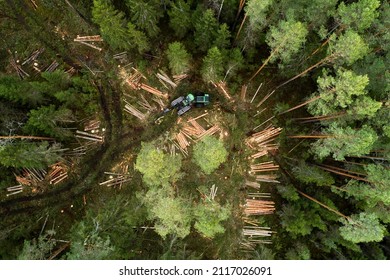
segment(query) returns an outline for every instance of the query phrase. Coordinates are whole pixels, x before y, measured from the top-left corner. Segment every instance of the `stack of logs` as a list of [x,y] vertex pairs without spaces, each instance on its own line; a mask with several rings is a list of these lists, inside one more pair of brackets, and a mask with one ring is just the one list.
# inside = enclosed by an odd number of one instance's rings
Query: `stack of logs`
[[[278,149],[278,145],[272,143],[280,133],[282,129],[269,126],[269,127],[260,132],[254,134],[246,139],[246,144],[252,149],[256,151],[255,153],[250,156],[250,159],[255,160],[267,155],[271,152]],[[249,172],[250,175],[254,176],[256,181],[259,182],[280,183],[276,180],[278,175],[272,173],[268,174],[263,174],[268,172],[277,171],[280,166],[273,164],[272,160],[266,162],[258,163],[254,163],[249,167],[251,168]],[[262,174],[256,174],[261,172]]]
[[120,189],[124,183],[127,182],[131,180],[131,176],[127,174],[128,169],[128,165],[126,165],[125,168],[122,173],[106,172],[103,173],[106,175],[108,175],[109,179],[98,184],[104,186],[112,187],[113,186],[119,186]]
[[189,119],[183,126],[181,130],[178,133],[175,138],[179,146],[179,147],[183,154],[187,154],[187,149],[190,145],[190,141],[196,142],[202,140],[204,137],[213,135],[221,130],[219,126],[215,125],[206,130],[195,120],[202,118],[208,114],[208,112],[197,117]]
[[168,94],[164,93],[159,90],[141,82],[142,78],[146,80],[146,77],[139,71],[133,67],[132,68],[132,73],[129,75],[127,75],[125,70],[121,69],[121,75],[125,77],[125,81],[132,89],[137,90],[143,89],[144,90],[160,98],[167,99],[168,99]]
[[162,85],[168,89],[170,88],[166,85],[169,84],[172,88],[176,88],[177,86],[177,84],[171,80],[169,76],[164,72],[161,70],[158,71],[161,73],[157,73],[156,76],[159,80]]
[[262,215],[273,214],[275,210],[275,206],[274,208],[275,203],[272,201],[247,198],[246,201],[244,213],[249,216],[250,215]]
[[48,172],[42,169],[30,168],[24,168],[20,174],[14,176],[19,185],[12,186],[7,188],[8,193],[7,196],[15,195],[22,192],[26,187],[30,187],[33,192],[37,190],[37,187],[39,187],[46,183],[45,182],[53,185],[57,185],[68,177],[68,169],[66,165],[60,162],[57,163],[50,166]]
[[243,238],[240,245],[241,251],[246,252],[252,253],[256,248],[257,244],[270,244],[273,242],[269,239],[274,232],[268,227],[264,227],[260,226],[258,221],[245,217],[244,222],[245,224],[242,231]]
[[96,46],[89,42],[102,42],[103,40],[100,36],[100,35],[85,36],[81,36],[77,35],[77,36],[74,40],[74,41],[90,47],[99,51],[102,51],[102,48]]
[[50,165],[50,170],[48,174],[48,179],[50,184],[57,185],[68,177],[68,168],[63,163],[59,162],[55,164],[54,163],[51,167]]
[[103,143],[104,141],[104,137],[93,133],[90,133],[83,131],[76,130],[76,132],[75,137],[78,138],[94,142],[99,143]]

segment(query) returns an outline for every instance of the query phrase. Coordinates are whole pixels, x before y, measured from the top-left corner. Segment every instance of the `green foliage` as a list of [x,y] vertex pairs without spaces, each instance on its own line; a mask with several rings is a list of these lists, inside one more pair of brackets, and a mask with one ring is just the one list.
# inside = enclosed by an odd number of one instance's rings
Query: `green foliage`
[[24,168],[45,168],[50,165],[61,159],[57,151],[60,145],[56,144],[50,146],[48,142],[39,142],[41,143],[19,141],[13,143],[11,142],[0,145],[0,164],[7,167]]
[[303,203],[292,202],[294,203],[284,204],[282,207],[280,212],[278,213],[280,218],[280,222],[284,230],[290,233],[293,237],[309,235],[316,227],[322,230],[326,230],[326,226],[320,215],[319,215],[314,207],[303,206]]
[[52,238],[56,233],[52,231],[48,231],[43,235],[39,235],[38,239],[34,239],[30,241],[25,239],[22,250],[18,256],[18,260],[46,260],[49,258],[52,251],[55,247],[57,242]]
[[164,239],[170,234],[182,238],[186,237],[190,232],[191,220],[191,209],[189,206],[190,202],[180,197],[175,197],[174,192],[171,186],[164,186],[160,188],[152,187],[140,198],[146,206],[148,213],[148,219],[155,221],[154,227],[156,232]]
[[200,203],[195,207],[194,214],[196,221],[194,227],[204,236],[208,238],[214,238],[218,234],[225,232],[225,228],[221,224],[221,222],[229,218],[230,214],[230,205],[221,206],[220,204],[213,200],[207,199]]
[[20,103],[24,105],[36,105],[43,102],[43,95],[40,93],[33,93],[30,85],[28,82],[22,81],[18,78],[14,76],[0,76],[0,97],[5,99],[16,103],[16,102]]
[[133,24],[129,22],[127,25],[127,27],[128,37],[134,46],[136,46],[137,49],[139,53],[142,53],[149,50],[150,48],[150,44],[148,39],[144,32],[137,30]]
[[208,82],[212,81],[215,82],[222,80],[224,67],[223,66],[223,56],[219,49],[216,47],[212,47],[208,52],[206,56],[203,60],[202,68],[201,69],[201,73],[203,80],[203,81]]
[[230,44],[230,39],[231,35],[227,23],[226,25],[225,23],[220,25],[218,31],[217,31],[215,40],[213,44],[215,46],[221,49],[227,48]]
[[191,17],[191,11],[189,3],[183,0],[177,0],[173,2],[171,2],[171,7],[168,11],[169,19],[170,19],[169,26],[174,30],[175,34],[178,38],[183,38],[187,33],[192,26]]
[[333,177],[327,172],[315,166],[308,165],[303,162],[301,162],[296,166],[292,168],[292,171],[295,177],[302,182],[307,183],[305,184],[310,184],[312,183],[318,186],[330,186],[334,184],[335,182]]
[[360,32],[362,32],[366,29],[370,27],[373,22],[378,16],[379,13],[377,11],[380,5],[380,0],[360,0],[358,1],[347,5],[342,1],[338,7],[337,14],[339,19],[342,24],[351,27]]
[[329,127],[323,130],[323,134],[330,135],[329,138],[321,139],[312,144],[312,150],[317,157],[322,160],[328,156],[332,155],[333,158],[337,160],[344,160],[346,156],[361,156],[369,153],[378,137],[373,129],[365,124],[361,129],[354,129],[350,127],[341,127],[336,123],[332,123]]
[[306,27],[303,23],[294,21],[280,21],[277,27],[273,26],[270,27],[270,30],[267,34],[266,40],[267,44],[271,47],[273,55],[270,59],[271,63],[277,60],[280,60],[280,65],[282,66],[289,63],[293,58],[294,54],[296,54],[302,47],[305,42],[308,31]]
[[300,197],[294,186],[287,184],[278,184],[277,186],[277,190],[281,197],[289,201],[295,201],[299,200]]
[[186,50],[183,44],[179,42],[174,42],[170,44],[169,44],[167,52],[166,51],[169,62],[169,66],[171,70],[173,75],[177,75],[185,73],[189,70],[190,66],[191,57],[190,55]]
[[336,66],[344,65],[344,64],[349,66],[356,62],[357,60],[361,59],[368,53],[369,49],[367,45],[361,36],[357,33],[351,30],[347,30],[344,34],[340,35],[338,38],[335,36],[331,36],[329,43],[328,52],[330,58],[335,61]]
[[35,110],[31,110],[29,114],[29,118],[26,124],[23,129],[27,133],[38,135],[44,134],[45,135],[60,139],[62,139],[65,137],[69,137],[73,135],[72,131],[62,129],[59,125],[69,122],[73,122],[73,113],[69,110],[65,108],[61,108],[57,110],[53,104],[49,106],[43,106]]
[[202,13],[200,17],[195,19],[194,26],[194,42],[197,47],[200,51],[207,51],[213,44],[216,37],[216,32],[218,29],[218,23],[216,19],[212,10],[208,9]]
[[[357,75],[351,71],[347,70],[339,69],[336,74],[336,77],[330,76],[325,73],[317,79],[318,87],[320,98],[314,102],[310,103],[307,110],[313,115],[328,115],[336,113],[341,110],[351,107],[354,107],[360,111],[356,111],[350,112],[356,115],[372,115],[371,111],[364,112],[364,108],[360,108],[352,103],[356,102],[360,103],[358,97],[363,96],[367,94],[366,88],[369,83],[369,80],[367,76]],[[370,97],[366,97],[365,100],[369,102]]]
[[145,143],[143,142],[139,153],[136,160],[135,169],[139,171],[143,174],[143,181],[147,184],[153,186],[165,185],[169,182],[173,182],[177,180],[179,176],[179,172],[181,165],[181,157],[178,155],[173,156],[166,154],[153,145],[153,143]]
[[224,146],[223,142],[213,137],[205,137],[201,141],[196,143],[194,147],[194,161],[206,174],[210,174],[216,169],[224,162],[226,161],[228,153]]
[[128,33],[126,27],[126,22],[124,18],[124,13],[117,11],[108,0],[94,0],[93,3],[94,3],[92,11],[93,21],[99,25],[101,34],[105,41],[107,41],[110,46],[115,49],[127,49],[130,45],[129,46]]
[[100,226],[98,220],[93,220],[94,226],[92,229],[83,221],[80,222],[73,227],[71,231],[73,236],[71,245],[70,250],[66,255],[66,259],[71,260],[101,260],[108,259],[110,254],[114,251],[114,247],[112,247],[110,241],[109,237],[105,238],[105,239],[100,236]]
[[256,31],[262,31],[262,30],[265,26],[267,21],[266,18],[266,13],[271,5],[273,1],[273,0],[250,0],[246,2],[245,10],[246,14],[249,20],[250,25],[250,29]]
[[161,10],[162,10],[159,6],[158,1],[152,0],[153,1],[141,0],[126,0],[126,4],[130,11],[131,17],[132,22],[139,28],[145,31],[150,37],[154,37],[158,34],[160,30],[158,26],[159,19],[162,15]]
[[287,251],[286,255],[286,259],[289,260],[309,260],[311,259],[310,250],[305,244],[299,243],[297,245]]
[[344,226],[340,227],[340,235],[345,239],[351,241],[355,243],[366,242],[370,242],[374,241],[378,242],[383,239],[386,232],[386,228],[379,222],[378,218],[375,214],[371,214],[363,212],[355,215],[351,215],[350,219],[346,220],[345,219],[341,220],[344,224]]

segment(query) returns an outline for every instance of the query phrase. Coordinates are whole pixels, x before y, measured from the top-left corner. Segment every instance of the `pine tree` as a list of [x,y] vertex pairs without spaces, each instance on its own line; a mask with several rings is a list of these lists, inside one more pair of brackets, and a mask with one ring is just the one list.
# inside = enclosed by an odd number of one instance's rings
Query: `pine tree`
[[354,129],[350,127],[342,127],[334,122],[322,132],[330,137],[318,140],[312,144],[312,152],[321,160],[331,155],[337,160],[344,160],[346,156],[361,156],[369,153],[371,150],[378,137],[375,131],[370,127],[366,125],[359,129]]
[[350,219],[347,220],[343,219],[344,226],[340,227],[340,235],[345,239],[351,241],[355,243],[376,241],[377,242],[381,241],[384,237],[386,229],[379,221],[377,215],[363,212],[356,215],[351,215]]
[[160,30],[158,26],[159,19],[162,15],[162,10],[159,6],[158,1],[154,0],[126,0],[126,5],[128,6],[131,16],[132,23],[133,23],[139,28],[147,33],[151,37],[157,36]]
[[210,174],[216,169],[224,162],[226,161],[228,153],[226,149],[221,141],[213,137],[205,137],[199,142],[195,145],[194,150],[194,160],[199,166],[205,174]]
[[143,174],[143,181],[147,184],[151,186],[156,186],[168,184],[168,182],[173,182],[177,180],[179,176],[179,172],[181,165],[181,157],[178,155],[172,156],[165,154],[162,150],[158,149],[151,143],[142,143],[141,149],[137,157],[135,165],[135,169],[139,171]]
[[122,12],[118,12],[112,5],[109,0],[94,0],[93,3],[94,3],[92,11],[93,21],[99,25],[101,34],[103,38],[107,41],[110,46],[115,49],[126,49],[130,47],[130,45],[127,37],[128,35],[126,27],[126,22],[124,18],[124,14]]
[[172,74],[177,75],[185,73],[190,69],[190,65],[191,57],[189,53],[186,50],[183,44],[179,42],[174,42],[170,44],[169,43],[168,49],[166,53],[169,61],[169,66],[171,70]]
[[170,18],[169,26],[174,30],[175,34],[178,38],[183,38],[189,31],[192,26],[191,15],[191,11],[190,4],[187,2],[183,0],[177,0],[173,2],[171,2],[171,6],[169,10],[168,9],[169,20]]
[[60,146],[57,144],[50,146],[48,142],[34,143],[36,142],[27,142],[21,141],[18,142],[3,144],[0,147],[0,164],[7,167],[24,168],[45,168],[50,165],[61,159],[57,151]]
[[208,9],[201,14],[200,17],[195,19],[194,26],[194,42],[197,47],[200,51],[207,51],[211,47],[214,42],[216,37],[216,33],[218,29],[218,23],[216,19],[212,10]]
[[145,205],[148,211],[148,219],[155,221],[154,227],[157,233],[164,239],[169,235],[175,235],[180,238],[185,238],[190,232],[191,220],[191,208],[188,206],[189,202],[182,198],[174,196],[174,192],[171,186],[167,185],[159,188],[152,187],[140,198]]
[[202,77],[205,82],[211,82],[209,81],[216,82],[222,80],[223,76],[224,67],[223,66],[223,60],[224,62],[223,56],[219,49],[216,47],[212,47],[208,52],[206,56],[203,60],[202,68],[201,69],[201,73]]
[[266,39],[267,43],[271,48],[271,53],[250,80],[257,76],[260,72],[269,62],[273,62],[277,60],[280,60],[279,66],[282,66],[288,63],[292,60],[294,54],[298,52],[302,47],[306,39],[308,33],[307,29],[304,24],[300,22],[290,21],[281,21],[277,27],[271,26]]
[[359,0],[359,1],[347,5],[343,2],[340,3],[337,10],[337,17],[341,24],[352,28],[359,32],[363,32],[365,30],[370,27],[373,22],[378,16],[379,14],[377,10],[380,5],[380,0]]
[[140,54],[141,54],[150,49],[150,43],[147,37],[144,32],[137,30],[134,25],[130,22],[127,25],[127,30],[129,38],[133,45],[134,46],[135,46]]

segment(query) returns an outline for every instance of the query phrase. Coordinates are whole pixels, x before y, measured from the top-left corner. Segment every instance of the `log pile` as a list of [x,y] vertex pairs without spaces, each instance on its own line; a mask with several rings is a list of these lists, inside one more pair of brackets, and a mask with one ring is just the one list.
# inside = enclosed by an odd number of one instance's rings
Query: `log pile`
[[44,71],[47,72],[51,73],[55,71],[58,68],[59,64],[58,62],[54,60]]
[[74,41],[92,48],[98,50],[98,51],[102,51],[102,48],[96,46],[92,43],[88,43],[91,42],[100,42],[104,40],[100,37],[100,35],[85,36],[81,36],[77,35],[77,36],[74,40]]
[[43,53],[45,49],[43,48],[41,48],[37,50],[32,53],[27,59],[23,61],[21,65],[23,66],[24,65],[36,60],[37,59],[39,55]]
[[104,139],[104,137],[93,133],[90,133],[83,131],[76,130],[76,132],[75,137],[78,138],[94,142],[99,143],[103,143]]
[[136,68],[132,67],[132,73],[129,74],[131,75],[127,75],[125,70],[122,67],[121,71],[121,75],[124,76],[125,81],[131,88],[135,90],[139,90],[140,88],[140,83],[141,79],[145,79],[146,81],[146,77],[139,71]]
[[251,148],[255,149],[256,148],[252,145],[256,145],[259,148],[275,140],[275,139],[281,132],[282,128],[275,128],[271,126],[272,127],[270,127],[259,132],[254,134],[246,140],[246,142]]
[[87,121],[84,125],[84,131],[88,132],[89,131],[95,132],[94,131],[94,130],[98,130],[100,126],[101,122],[98,120],[91,120]]
[[242,231],[242,240],[240,246],[241,251],[251,253],[255,251],[257,244],[271,244],[272,242],[270,238],[274,232],[268,227],[264,227],[260,226],[258,221],[245,217],[244,222],[245,224]]
[[273,214],[275,210],[274,204],[276,204],[272,201],[265,200],[249,199],[247,197],[244,212],[247,216],[252,215],[262,215]]
[[171,80],[169,76],[166,73],[161,70],[158,71],[161,72],[156,74],[156,75],[160,82],[168,89],[167,83],[168,84],[173,88],[176,88],[177,86],[177,84]]
[[149,112],[151,112],[155,110],[156,108],[150,104],[142,94],[139,96],[141,96],[141,100],[137,101],[138,104],[143,108]]
[[10,192],[6,195],[7,197],[10,196],[23,192],[24,188],[25,187],[21,184],[13,186],[7,188],[7,191]]
[[169,97],[167,93],[164,93],[159,90],[148,85],[140,82],[139,87],[142,89],[160,98],[168,99],[168,97]]
[[[108,172],[104,172],[105,175],[108,175],[108,180],[99,183],[100,186],[106,186],[110,187],[115,186],[119,186],[120,189],[124,183],[127,182],[131,180],[131,177],[127,174],[126,174],[127,172],[120,173]],[[128,170],[128,165],[127,168]]]
[[267,161],[269,162],[265,162],[257,164],[253,164],[249,167],[251,168],[250,172],[251,174],[264,172],[275,171],[279,169],[279,166],[272,163],[274,162],[270,161]]
[[252,188],[256,189],[260,189],[260,183],[252,181],[250,181],[246,180],[245,185]]
[[233,101],[233,100],[230,94],[229,93],[225,82],[219,81],[221,82],[215,83],[212,82],[212,83],[218,90],[221,93],[225,96],[227,100],[232,101]]
[[179,132],[176,136],[175,138],[180,147],[181,151],[185,153],[187,153],[187,147],[191,146],[185,135],[181,132]]
[[68,177],[68,170],[67,166],[60,162],[57,163],[52,165],[50,168],[48,175],[49,184],[56,185],[60,183]]
[[10,65],[14,68],[19,77],[19,78],[23,80],[25,78],[31,76],[25,71],[24,71],[20,65],[16,63],[14,59],[12,58],[10,61]]
[[177,84],[184,79],[186,79],[188,76],[188,74],[181,74],[179,75],[173,75],[173,79],[176,84]]
[[132,106],[126,101],[125,101],[126,103],[124,108],[125,112],[126,112],[136,117],[142,121],[145,121],[147,118],[146,114],[143,113],[139,111],[139,110]]

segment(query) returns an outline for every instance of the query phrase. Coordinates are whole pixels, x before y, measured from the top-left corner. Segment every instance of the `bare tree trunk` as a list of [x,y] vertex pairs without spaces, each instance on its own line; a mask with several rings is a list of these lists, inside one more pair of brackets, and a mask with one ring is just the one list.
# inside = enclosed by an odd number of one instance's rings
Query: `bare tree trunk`
[[297,109],[302,107],[321,98],[321,96],[318,96],[313,98],[309,100],[308,100],[305,102],[298,105],[283,112],[279,113],[279,115],[286,114],[284,113],[290,112]]
[[312,197],[298,190],[297,191],[298,193],[312,201],[318,204],[328,210],[348,220],[352,219],[351,218],[332,208],[324,204]]

